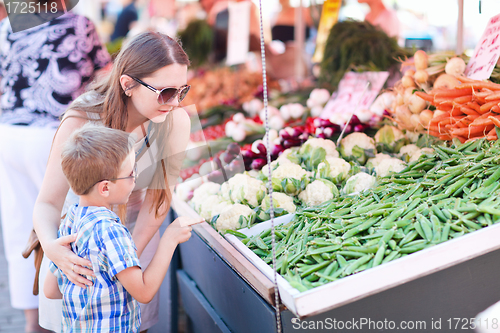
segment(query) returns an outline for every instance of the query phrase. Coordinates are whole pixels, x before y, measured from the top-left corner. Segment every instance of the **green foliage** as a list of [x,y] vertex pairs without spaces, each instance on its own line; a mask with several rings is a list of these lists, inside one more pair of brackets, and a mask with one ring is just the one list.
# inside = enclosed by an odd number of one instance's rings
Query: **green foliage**
[[331,88],[336,87],[346,71],[358,67],[367,67],[373,70],[387,70],[393,65],[397,64],[399,58],[403,58],[409,55],[408,52],[398,46],[396,39],[390,37],[383,31],[366,22],[347,20],[348,21],[339,22],[333,26],[328,37],[321,66],[320,83]]
[[213,44],[213,33],[212,29],[205,20],[192,20],[185,29],[178,34],[183,47],[189,57],[193,67],[197,67],[202,65],[208,61],[209,54],[211,53]]

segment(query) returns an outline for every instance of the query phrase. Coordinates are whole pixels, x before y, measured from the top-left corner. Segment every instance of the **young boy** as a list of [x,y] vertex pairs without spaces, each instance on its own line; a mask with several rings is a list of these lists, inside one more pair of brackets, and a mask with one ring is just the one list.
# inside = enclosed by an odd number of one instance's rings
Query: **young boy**
[[136,252],[136,247],[128,230],[121,224],[118,216],[110,210],[112,205],[125,204],[134,187],[137,174],[135,167],[135,156],[131,136],[125,132],[95,125],[85,125],[71,135],[62,153],[62,169],[72,189],[79,197],[79,203],[70,207],[58,233],[59,237],[76,233],[77,237],[71,248],[75,253],[91,262],[95,277],[88,277],[93,283],[91,287],[81,288],[70,282],[67,278],[53,263],[44,284],[45,295],[49,298],[63,298],[62,332],[139,332],[140,322],[140,310],[138,302],[149,303],[157,292],[165,276],[174,251],[177,245],[188,240],[191,235],[191,227],[181,227],[182,216],[169,225],[161,239],[158,249],[150,264],[143,274]]

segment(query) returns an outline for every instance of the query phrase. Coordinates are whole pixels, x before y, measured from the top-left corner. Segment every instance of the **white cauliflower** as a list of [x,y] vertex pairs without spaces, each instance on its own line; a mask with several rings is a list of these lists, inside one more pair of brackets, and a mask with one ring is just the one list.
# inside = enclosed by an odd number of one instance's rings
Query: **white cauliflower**
[[401,148],[399,152],[399,155],[402,156],[405,154],[406,154],[411,157],[414,154],[420,151],[420,148],[414,144],[409,144],[402,147]]
[[309,138],[302,146],[300,149],[300,153],[303,154],[313,150],[313,148],[318,147],[324,148],[327,156],[335,157],[339,157],[339,152],[337,151],[335,143],[332,141],[327,139],[315,138]]
[[175,190],[176,193],[178,197],[182,200],[187,202],[190,198],[192,195],[194,190],[200,186],[201,186],[203,182],[202,179],[199,174],[193,174],[192,176],[181,183],[177,184]]
[[422,154],[431,154],[435,151],[431,148],[423,148],[413,153],[410,157],[409,162],[413,162],[418,160]]
[[211,195],[204,200],[201,204],[199,215],[207,221],[210,222],[213,217],[220,214],[224,209],[232,205],[232,203],[224,200],[221,196],[217,195]]
[[290,195],[296,195],[306,186],[309,181],[308,174],[306,170],[302,169],[302,167],[296,164],[292,163],[285,163],[277,167],[272,174],[272,182],[274,191],[283,192]]
[[375,177],[363,172],[361,172],[353,176],[348,179],[344,188],[344,192],[347,194],[357,194],[374,187],[376,181]]
[[209,196],[214,195],[220,193],[221,189],[221,185],[213,182],[208,182],[204,183],[196,189],[194,190],[193,195],[193,196],[190,203],[192,207],[193,207],[195,211],[200,211],[201,205]]
[[390,159],[392,158],[390,155],[382,153],[377,153],[374,158],[371,158],[367,160],[366,166],[368,169],[372,169],[376,167],[385,159]]
[[305,170],[299,165],[292,163],[286,163],[280,165],[274,170],[272,174],[272,178],[278,179],[281,180],[285,178],[293,178],[299,180],[301,180],[303,176],[306,176],[307,174],[306,170]]
[[402,171],[406,166],[406,163],[399,159],[395,158],[391,158],[387,159],[383,159],[375,168],[375,171],[378,177],[385,177],[394,172],[395,173]]
[[375,143],[373,139],[368,136],[364,133],[359,132],[355,132],[350,134],[343,138],[341,142],[341,146],[343,150],[347,156],[351,156],[353,152],[353,148],[356,146],[363,149],[375,149]]
[[331,187],[324,182],[320,180],[316,180],[306,186],[305,190],[301,192],[298,196],[301,201],[309,207],[318,205],[333,198],[334,196],[333,192]]
[[[278,192],[273,192],[273,205],[275,209],[278,208],[284,209],[287,213],[293,213],[296,211],[296,207],[293,201],[293,198],[289,196],[284,193]],[[270,200],[268,195],[266,195],[266,196],[262,201],[261,206],[262,210],[267,211],[270,207]],[[284,214],[279,214],[282,215]]]
[[371,138],[365,134],[360,132],[355,132],[348,135],[342,139],[341,144],[340,150],[343,157],[348,158],[354,157],[356,159],[363,165],[366,161],[365,150],[376,150],[375,141]]
[[351,166],[348,162],[341,158],[332,157],[327,155],[326,160],[327,163],[323,162],[319,164],[317,169],[318,173],[322,178],[326,178],[336,182],[339,182],[346,178],[349,173]]
[[277,159],[277,162],[278,160],[279,164],[290,163],[300,164],[300,160],[299,159],[295,154],[297,150],[298,149],[288,148],[281,153]]
[[248,203],[251,207],[255,207],[259,205],[266,192],[266,188],[264,183],[260,180],[251,177],[245,174],[237,174],[231,178],[227,181],[228,187],[224,186],[221,190],[223,190],[223,198],[227,198],[227,191],[229,191],[231,201],[235,203]]
[[245,205],[239,204],[234,204],[229,206],[220,213],[219,217],[216,222],[216,228],[218,231],[231,230],[235,230],[243,228],[250,226],[253,222],[255,218],[255,213],[252,209]]

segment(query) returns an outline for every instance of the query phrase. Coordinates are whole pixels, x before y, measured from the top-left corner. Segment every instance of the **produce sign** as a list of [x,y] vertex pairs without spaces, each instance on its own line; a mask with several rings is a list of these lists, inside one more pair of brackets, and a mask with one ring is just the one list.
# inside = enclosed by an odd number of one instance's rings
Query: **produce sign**
[[[485,137],[489,140],[497,140],[498,136],[495,130],[495,125],[500,127],[500,84],[473,80],[462,77],[457,78],[464,83],[451,89],[444,88],[440,89],[435,89],[428,94],[421,92],[414,93],[421,98],[429,102],[436,107],[435,115],[426,127],[429,134],[438,137],[443,140],[449,140],[456,138],[463,142],[473,139]],[[439,110],[440,114],[436,115]]]
[[500,53],[500,14],[491,18],[479,42],[476,46],[474,53],[467,65],[465,73],[467,77],[478,80],[484,80],[489,79],[497,63]]
[[[359,101],[358,109],[369,109],[383,87],[389,75],[389,72],[365,72],[359,73],[351,72],[347,72],[339,83],[339,87],[334,99],[330,99],[321,113],[320,117],[324,119],[329,119],[334,113],[347,114],[349,115],[354,112]],[[370,83],[369,87],[363,95],[367,83]]]
[[[435,153],[423,155],[400,172],[378,180],[377,187],[360,195],[335,197],[329,201],[312,208],[298,209],[294,220],[289,224],[276,227],[277,249],[277,271],[294,287],[301,292],[385,263],[496,223],[500,220],[500,181],[500,143],[481,139],[461,145],[456,139],[451,147],[435,146]],[[271,263],[271,241],[270,230],[242,240],[249,248],[267,263]]]

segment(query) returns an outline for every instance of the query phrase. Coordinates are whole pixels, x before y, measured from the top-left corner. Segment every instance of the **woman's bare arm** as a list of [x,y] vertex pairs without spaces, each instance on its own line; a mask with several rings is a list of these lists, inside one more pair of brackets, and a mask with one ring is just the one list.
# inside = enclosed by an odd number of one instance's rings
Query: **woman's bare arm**
[[[34,227],[43,249],[46,256],[56,264],[68,277],[73,282],[82,288],[84,284],[91,285],[91,282],[78,274],[93,275],[92,271],[83,267],[77,266],[90,266],[90,261],[79,257],[72,252],[69,245],[74,239],[75,236],[68,236],[57,239],[57,232],[61,219],[61,212],[69,187],[61,167],[61,150],[63,145],[72,132],[85,124],[86,120],[81,118],[73,117],[69,117],[63,120],[55,136],[49,157],[46,170],[40,191],[35,204],[33,217]],[[67,115],[80,114],[70,110]],[[76,272],[72,270],[74,264],[76,264],[75,268]]]

